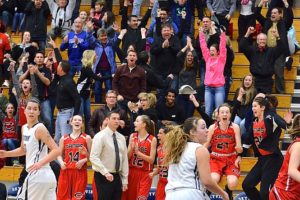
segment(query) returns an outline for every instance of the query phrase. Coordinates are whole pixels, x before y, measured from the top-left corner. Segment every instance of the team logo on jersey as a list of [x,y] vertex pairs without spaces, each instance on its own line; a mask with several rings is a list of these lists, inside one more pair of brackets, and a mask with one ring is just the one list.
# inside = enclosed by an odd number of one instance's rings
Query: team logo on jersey
[[83,197],[83,193],[79,192],[76,192],[74,195],[75,198],[78,199],[82,199]]

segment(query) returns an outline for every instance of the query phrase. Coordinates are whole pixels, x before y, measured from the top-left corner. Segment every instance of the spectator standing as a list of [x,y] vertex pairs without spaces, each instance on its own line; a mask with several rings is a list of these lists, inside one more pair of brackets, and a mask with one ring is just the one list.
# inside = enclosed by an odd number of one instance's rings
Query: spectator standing
[[254,12],[255,8],[255,4],[256,0],[237,0],[237,6],[239,7],[240,11],[240,13],[238,19],[238,41],[245,35],[248,29],[248,27],[255,27],[256,24]]
[[[20,145],[19,136],[17,132],[17,125],[16,120],[14,116],[14,108],[13,104],[9,103],[8,103],[6,107],[6,116],[2,121],[2,135],[1,133],[2,143],[3,145],[6,150],[13,150],[19,147]],[[12,160],[13,164],[18,164],[18,158],[13,157]]]
[[[95,50],[96,54],[97,55],[96,60],[93,66],[93,71],[95,74],[99,74],[102,76],[111,76],[116,73],[117,68],[115,58],[115,53],[113,48],[116,38],[116,34],[114,38],[115,39],[109,40],[108,37],[107,33],[105,29],[100,29],[98,32],[98,39],[96,39],[93,35],[93,26],[92,22],[88,22],[87,25],[87,42],[90,47]],[[102,100],[102,87],[103,81],[96,81],[95,86],[95,102],[99,104]],[[111,79],[107,79],[106,81],[105,79],[105,87],[106,91],[111,90],[112,88],[112,81]]]
[[5,0],[1,0],[0,2],[0,6],[1,18],[3,22],[3,25],[6,27],[10,26],[12,23],[12,21],[14,13],[13,1]]
[[[281,39],[281,53],[277,56],[273,66],[275,73],[275,87],[276,93],[280,93],[280,94],[284,93],[285,88],[284,77],[284,69],[286,57],[290,55],[287,37],[287,33],[286,24],[293,24],[287,20],[293,21],[293,17],[285,17],[283,20],[283,10],[280,8],[273,8],[271,12],[271,16],[269,18],[265,18],[261,13],[262,6],[266,0],[261,0],[257,8],[255,13],[257,21],[263,26],[263,31],[267,36],[267,47],[275,47],[278,45],[277,38]],[[274,31],[278,32],[278,37],[273,34]],[[288,5],[286,0],[284,2]],[[292,68],[288,68],[289,71]]]
[[214,19],[213,19],[217,25],[221,25],[225,27],[228,32],[229,24],[230,20],[233,15],[236,8],[236,0],[207,0],[206,3],[207,3],[207,7],[209,10]]
[[30,1],[27,5],[24,11],[25,13],[26,21],[25,30],[30,32],[32,41],[36,42],[38,44],[39,48],[40,51],[44,51],[46,46],[47,30],[47,20],[50,13],[50,11],[48,5],[45,1],[39,0],[33,0],[35,1]]
[[11,54],[12,59],[16,61],[18,61],[20,57],[26,55],[26,53],[28,53],[27,58],[28,56],[28,63],[33,63],[35,55],[36,54],[38,50],[35,45],[31,42],[31,35],[29,31],[25,31],[23,34],[23,36],[22,43],[14,46],[12,49]]
[[22,33],[25,29],[25,12],[24,14],[25,7],[30,0],[13,0],[13,5],[15,12],[13,17],[12,30],[12,34],[16,34],[17,32],[17,31],[22,34]]
[[[9,58],[9,55],[6,53],[10,53],[11,49],[10,44],[8,38],[4,33],[0,33],[0,41],[1,39],[0,48],[0,73],[1,77],[0,79],[0,83],[2,83],[2,79],[1,81],[2,78],[4,82],[3,85],[4,86],[8,87],[9,85],[8,81],[9,77],[9,75],[7,71],[7,69],[3,64],[4,58]],[[1,28],[1,23],[0,26]]]
[[[177,64],[183,67],[179,67],[182,69],[179,73],[179,88],[184,87],[182,86],[188,85],[194,89],[196,89],[197,85],[196,84],[196,75],[197,71],[198,61],[197,55],[192,45],[192,41],[188,36],[187,41],[187,45],[183,48],[179,52],[177,55]],[[184,113],[185,118],[188,118],[193,116],[194,111],[194,107],[193,103],[189,100],[189,94],[179,94],[178,99],[178,104],[185,108]]]
[[203,57],[206,63],[206,68],[204,84],[205,84],[205,111],[210,117],[215,109],[224,102],[225,98],[225,84],[224,69],[226,62],[227,49],[226,48],[226,37],[225,32],[222,32],[220,38],[220,42],[219,46],[215,44],[211,45],[208,49],[202,27],[199,30],[200,42],[199,40],[202,52]]
[[113,90],[115,90],[118,94],[118,100],[123,102],[122,106],[127,107],[127,103],[128,101],[137,102],[138,100],[138,94],[146,91],[146,77],[144,69],[140,67],[136,64],[137,58],[137,53],[134,51],[129,51],[127,57],[127,65],[123,65],[117,69],[117,70],[113,79]]
[[67,61],[61,61],[58,66],[57,73],[60,76],[58,85],[57,86],[57,91],[56,100],[58,112],[56,120],[55,131],[55,140],[58,144],[60,139],[63,135],[70,134],[72,131],[70,124],[69,124],[71,117],[78,114],[80,109],[81,100],[77,90],[76,87],[75,83],[72,78],[68,76],[69,71],[71,66],[70,65]]
[[[159,74],[160,78],[164,80],[167,79],[168,74],[173,74],[174,77],[171,83],[170,88],[177,90],[178,88],[178,76],[180,69],[176,64],[176,56],[177,54],[180,50],[180,42],[178,38],[172,34],[172,26],[169,24],[165,24],[161,26],[163,27],[162,28],[160,37],[155,40],[151,47],[150,51],[152,55],[151,64],[155,73]],[[165,90],[158,90],[158,101],[160,101],[164,98],[165,94]]]
[[272,93],[272,89],[273,81],[272,77],[274,73],[274,65],[275,61],[281,53],[283,44],[279,35],[277,31],[272,32],[272,34],[277,41],[277,45],[274,47],[267,47],[267,37],[264,33],[260,33],[257,37],[257,45],[251,46],[248,39],[251,34],[255,32],[254,27],[249,27],[245,36],[241,39],[239,44],[241,52],[243,52],[249,61],[250,63],[250,73],[254,76],[255,80],[255,87],[258,93]]
[[129,135],[128,130],[129,122],[127,114],[117,103],[117,92],[112,90],[109,90],[106,94],[105,98],[106,104],[95,110],[92,114],[91,118],[88,123],[89,134],[93,137],[97,133],[101,130],[100,127],[102,127],[104,121],[109,113],[114,111],[118,112],[120,116],[120,120],[119,121],[120,125],[118,128],[118,133],[119,131],[122,135],[127,136]]
[[51,13],[52,16],[51,29],[48,33],[48,35],[50,35],[54,40],[57,36],[63,38],[68,35],[69,31],[71,31],[72,25],[72,13],[77,11],[75,11],[76,0],[66,1],[68,0],[59,0],[56,2],[53,0],[46,0],[49,6]]
[[[52,117],[51,110],[50,101],[48,98],[48,92],[50,83],[52,79],[51,72],[44,64],[44,56],[42,52],[37,52],[34,59],[35,66],[34,64],[33,71],[35,76],[35,80],[37,85],[38,93],[38,97],[40,101],[41,107],[41,117],[45,125],[50,133],[52,132]],[[19,81],[21,82],[25,79],[30,77],[30,68],[25,65],[23,67],[23,71],[24,73],[19,77]]]
[[85,131],[88,135],[89,134],[88,125],[89,120],[90,122],[91,115],[91,111],[90,106],[91,108],[90,99],[90,87],[93,81],[93,80],[102,81],[106,79],[111,79],[111,76],[103,77],[99,76],[94,73],[92,69],[94,62],[96,59],[96,55],[95,51],[91,50],[87,50],[83,52],[83,56],[82,61],[83,67],[81,70],[80,76],[77,82],[77,90],[80,95],[81,99],[81,106],[80,111],[81,115],[84,115]]
[[128,6],[128,0],[124,0],[124,6],[122,10],[122,11],[121,29],[127,29],[127,31],[122,40],[122,46],[121,48],[123,52],[127,51],[130,45],[134,45],[135,47],[135,51],[140,52],[144,50],[145,50],[145,41],[146,39],[142,37],[142,31],[141,29],[146,27],[149,18],[150,18],[152,7],[150,1],[150,5],[147,11],[143,17],[139,23],[139,21],[137,15],[133,15],[127,16]]
[[61,45],[60,48],[61,51],[68,49],[68,59],[71,66],[71,71],[70,69],[69,74],[72,78],[75,74],[75,73],[79,73],[82,69],[82,65],[81,61],[83,53],[87,48],[88,50],[88,44],[86,40],[86,33],[83,29],[83,24],[82,20],[79,17],[75,19],[74,23],[73,30],[68,33],[67,36],[65,36]]
[[176,34],[177,34],[179,30],[178,31],[178,26],[174,23],[172,19],[169,15],[168,10],[166,7],[162,7],[157,11],[157,15],[155,19],[153,19],[151,23],[147,32],[147,43],[148,41],[151,45],[153,42],[153,41],[157,39],[158,36],[159,38],[160,33],[157,34],[157,31],[162,30],[161,29],[157,30],[156,26],[158,20],[162,22],[160,23],[163,24],[167,23],[172,24],[172,29],[175,35]]
[[122,191],[126,191],[128,187],[128,162],[126,142],[125,137],[118,132],[117,129],[119,125],[120,116],[118,112],[112,110],[107,116],[107,127],[101,131],[96,134],[93,140],[90,157],[90,162],[91,160],[93,170],[95,171],[94,176],[95,183],[98,196],[98,200],[103,199],[121,199]]

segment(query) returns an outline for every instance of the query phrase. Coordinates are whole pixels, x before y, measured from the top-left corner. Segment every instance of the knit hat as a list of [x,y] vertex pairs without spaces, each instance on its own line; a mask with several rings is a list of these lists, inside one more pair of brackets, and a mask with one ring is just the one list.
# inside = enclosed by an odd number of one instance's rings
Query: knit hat
[[188,95],[192,94],[196,94],[197,92],[189,85],[183,85],[179,90],[179,94],[188,94]]

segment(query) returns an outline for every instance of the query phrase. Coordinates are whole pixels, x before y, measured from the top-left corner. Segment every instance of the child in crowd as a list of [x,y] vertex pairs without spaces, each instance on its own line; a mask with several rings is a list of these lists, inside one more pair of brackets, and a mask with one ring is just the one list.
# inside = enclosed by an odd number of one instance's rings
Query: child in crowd
[[[19,136],[17,133],[16,126],[16,121],[14,117],[14,107],[12,103],[8,103],[6,107],[6,117],[3,119],[2,124],[2,143],[6,151],[7,150],[13,150],[19,147],[20,143]],[[12,160],[13,164],[19,164],[18,159],[18,158],[13,157]]]

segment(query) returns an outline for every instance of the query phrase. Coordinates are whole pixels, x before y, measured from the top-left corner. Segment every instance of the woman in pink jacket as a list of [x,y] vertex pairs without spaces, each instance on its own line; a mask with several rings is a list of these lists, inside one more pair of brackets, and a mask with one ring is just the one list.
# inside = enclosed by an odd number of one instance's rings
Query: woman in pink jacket
[[226,53],[227,55],[226,46],[226,37],[225,32],[221,31],[219,47],[217,44],[212,44],[208,49],[207,45],[203,31],[201,26],[199,32],[200,38],[199,36],[200,45],[203,57],[206,63],[206,70],[204,82],[205,86],[205,112],[211,117],[213,110],[224,102],[225,96],[225,91],[224,87],[225,83],[225,79],[223,73],[226,61]]

